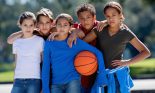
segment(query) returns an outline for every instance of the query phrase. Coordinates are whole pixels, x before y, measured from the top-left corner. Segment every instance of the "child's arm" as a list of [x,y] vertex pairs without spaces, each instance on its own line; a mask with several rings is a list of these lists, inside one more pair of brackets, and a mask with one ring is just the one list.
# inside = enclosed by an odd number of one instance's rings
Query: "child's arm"
[[76,41],[77,37],[82,39],[83,37],[84,39],[85,35],[83,31],[79,29],[72,28],[71,34],[70,35],[67,41],[67,42],[70,48],[71,47],[72,47],[73,42],[75,45],[76,43]]
[[103,30],[103,28],[107,26],[108,25],[107,20],[102,20],[104,21],[99,21],[99,23],[97,25],[97,29],[99,32]]
[[94,31],[93,29],[91,32],[87,34],[83,40],[88,43],[92,41],[97,38],[97,36]]
[[134,37],[130,42],[130,44],[136,48],[140,53],[136,56],[129,60],[114,60],[112,64],[111,65],[115,67],[125,66],[129,66],[130,65],[138,62],[141,61],[150,56],[151,53],[150,52],[148,48],[136,37]]
[[98,85],[107,85],[107,80],[105,68],[103,57],[102,53],[96,48],[90,45],[83,41],[78,39],[77,44],[77,45],[79,48],[80,49],[82,50],[80,51],[87,50],[95,54],[97,58],[98,64],[98,73],[96,81],[97,86]]
[[43,93],[50,93],[49,83],[50,81],[50,54],[49,43],[47,40],[44,47],[43,57],[43,61],[42,74],[42,79],[43,89]]
[[23,32],[21,31],[17,32],[16,32],[10,35],[7,39],[7,43],[9,44],[13,44],[13,42],[17,39],[22,37],[23,36]]

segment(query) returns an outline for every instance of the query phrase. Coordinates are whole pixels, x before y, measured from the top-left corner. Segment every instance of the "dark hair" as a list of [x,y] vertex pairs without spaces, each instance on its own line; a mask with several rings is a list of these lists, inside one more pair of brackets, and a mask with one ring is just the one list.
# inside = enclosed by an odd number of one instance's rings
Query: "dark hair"
[[111,2],[108,2],[105,6],[103,10],[103,11],[105,15],[106,10],[109,8],[113,8],[117,10],[119,14],[122,13],[123,9],[122,11],[122,6],[117,2],[113,1],[109,1]]
[[94,6],[90,4],[83,4],[79,5],[76,9],[76,13],[78,17],[80,13],[85,11],[89,11],[93,16],[96,15],[96,11]]
[[57,23],[60,18],[64,18],[68,21],[70,25],[73,25],[73,19],[71,15],[64,13],[59,14],[56,18],[56,25]]
[[40,8],[42,9],[38,11],[36,15],[37,22],[39,22],[40,15],[41,16],[45,16],[49,17],[52,22],[53,22],[53,14],[51,10],[46,8]]
[[19,18],[17,24],[17,25],[21,25],[25,19],[30,19],[31,18],[34,22],[35,25],[36,23],[36,18],[34,14],[34,13],[27,11],[23,13],[22,13]]

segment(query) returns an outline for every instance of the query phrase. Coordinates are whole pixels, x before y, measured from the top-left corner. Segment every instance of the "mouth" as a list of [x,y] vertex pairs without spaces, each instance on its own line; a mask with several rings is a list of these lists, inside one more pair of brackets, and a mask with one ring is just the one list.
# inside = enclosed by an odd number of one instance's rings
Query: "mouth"
[[26,31],[26,33],[31,33],[31,31]]

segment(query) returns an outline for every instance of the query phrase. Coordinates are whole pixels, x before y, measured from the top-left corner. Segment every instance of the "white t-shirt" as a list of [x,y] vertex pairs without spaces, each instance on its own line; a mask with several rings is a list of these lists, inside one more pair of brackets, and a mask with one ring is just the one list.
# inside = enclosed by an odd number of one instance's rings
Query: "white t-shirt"
[[43,52],[44,40],[40,37],[35,35],[33,36],[25,39],[21,38],[18,39],[13,42],[13,54],[16,54],[17,56],[15,72],[14,78],[33,78],[40,79],[40,68],[41,56],[41,52]]

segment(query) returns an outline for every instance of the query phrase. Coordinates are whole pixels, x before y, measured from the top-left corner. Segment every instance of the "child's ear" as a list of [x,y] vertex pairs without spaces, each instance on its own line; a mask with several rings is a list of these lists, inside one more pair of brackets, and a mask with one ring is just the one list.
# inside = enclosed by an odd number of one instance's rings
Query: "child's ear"
[[119,15],[122,16],[120,18],[122,22],[125,20],[124,15],[123,14]]
[[96,20],[96,15],[94,15],[94,20]]

